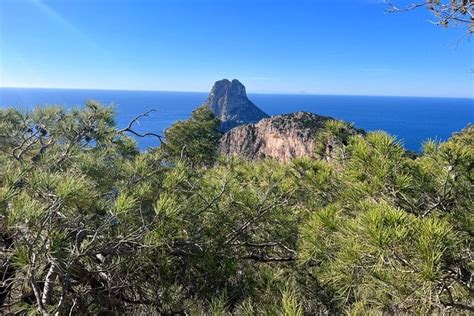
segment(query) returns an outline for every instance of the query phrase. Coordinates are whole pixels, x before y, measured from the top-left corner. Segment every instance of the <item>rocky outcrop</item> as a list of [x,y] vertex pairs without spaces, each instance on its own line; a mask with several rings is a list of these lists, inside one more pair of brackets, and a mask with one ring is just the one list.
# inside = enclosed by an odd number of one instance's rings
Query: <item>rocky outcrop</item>
[[214,113],[221,121],[221,130],[225,132],[236,126],[257,122],[264,118],[268,118],[269,116],[261,110],[253,103],[248,99],[244,85],[235,79],[231,81],[224,79],[215,83],[208,97],[203,106],[209,106]]
[[[225,133],[220,141],[219,153],[225,155],[236,155],[255,160],[266,158],[274,158],[280,161],[287,162],[294,158],[313,155],[314,149],[314,140],[318,131],[324,127],[326,122],[332,118],[318,115],[307,112],[300,112],[270,117],[248,99],[245,88],[237,79],[231,81],[224,79],[216,82],[203,106],[208,106],[221,122],[221,130]],[[359,133],[362,131],[350,128],[349,133]]]
[[286,162],[296,157],[308,156],[313,154],[314,148],[314,138],[318,130],[324,127],[326,121],[331,119],[330,117],[320,116],[312,113],[304,112],[290,113],[292,114],[280,115],[263,119],[255,124],[249,124],[233,128],[222,137],[219,148],[220,153],[226,155],[237,155],[252,159],[260,159],[269,157]]

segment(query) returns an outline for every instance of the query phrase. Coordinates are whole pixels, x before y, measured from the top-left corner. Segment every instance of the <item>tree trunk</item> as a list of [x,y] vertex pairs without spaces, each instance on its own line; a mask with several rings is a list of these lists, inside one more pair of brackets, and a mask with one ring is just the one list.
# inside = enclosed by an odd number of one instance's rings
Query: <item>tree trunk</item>
[[54,262],[51,262],[51,265],[46,275],[43,289],[42,298],[41,300],[43,305],[46,306],[50,304],[51,298],[53,292],[54,286],[55,281],[57,276],[56,265]]

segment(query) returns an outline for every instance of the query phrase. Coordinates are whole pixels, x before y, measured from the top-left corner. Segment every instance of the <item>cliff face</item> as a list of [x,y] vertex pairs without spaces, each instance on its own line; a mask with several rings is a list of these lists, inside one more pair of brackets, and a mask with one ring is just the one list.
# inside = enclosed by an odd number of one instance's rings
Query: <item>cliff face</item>
[[[287,162],[294,158],[313,155],[314,149],[314,139],[318,131],[323,128],[330,118],[306,112],[300,112],[270,117],[248,99],[245,88],[237,79],[231,81],[224,79],[215,83],[204,105],[209,107],[221,122],[221,130],[225,133],[221,139],[219,147],[219,153],[225,155],[236,155],[256,160],[268,157]],[[354,129],[354,133],[361,132]]]
[[264,118],[270,117],[248,99],[245,88],[239,81],[235,79],[231,81],[224,79],[215,83],[208,97],[203,106],[209,106],[214,113],[221,121],[221,130],[225,132],[236,126],[257,122]]
[[261,159],[267,157],[271,157],[286,162],[296,157],[307,156],[312,155],[314,148],[314,137],[317,131],[324,127],[325,122],[332,118],[317,115],[312,113],[304,112],[298,112],[264,119],[255,124],[249,124],[233,128],[222,137],[219,148],[220,154],[243,156],[252,159]]

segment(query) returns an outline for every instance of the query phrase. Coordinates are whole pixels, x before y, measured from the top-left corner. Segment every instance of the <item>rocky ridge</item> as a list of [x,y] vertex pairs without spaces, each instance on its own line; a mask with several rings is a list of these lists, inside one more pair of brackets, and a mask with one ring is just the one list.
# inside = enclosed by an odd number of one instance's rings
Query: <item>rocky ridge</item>
[[314,148],[314,138],[318,130],[324,127],[325,123],[332,118],[305,112],[297,112],[292,114],[279,115],[263,119],[254,124],[248,124],[236,127],[227,132],[222,138],[220,142],[219,149],[220,153],[226,155],[242,156],[251,159],[275,158],[280,161],[287,162],[296,157],[308,156],[312,155]]

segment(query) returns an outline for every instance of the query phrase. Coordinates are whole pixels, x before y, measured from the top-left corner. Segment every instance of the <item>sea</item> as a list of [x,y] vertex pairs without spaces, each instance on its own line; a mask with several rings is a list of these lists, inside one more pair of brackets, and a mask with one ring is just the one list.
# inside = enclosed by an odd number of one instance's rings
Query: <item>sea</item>
[[[307,111],[354,123],[358,127],[370,131],[383,130],[395,136],[408,150],[420,151],[424,142],[429,139],[445,141],[455,132],[459,131],[474,121],[474,99],[462,98],[393,97],[379,96],[352,96],[296,94],[257,94],[249,93],[249,99],[269,115],[274,115],[302,111]],[[116,120],[118,127],[125,127],[136,116],[152,109],[157,110],[146,117],[141,118],[135,127],[137,131],[163,134],[165,129],[177,121],[187,119],[193,110],[204,102],[208,93],[194,92],[135,91],[117,90],[54,89],[26,88],[0,88],[0,108],[14,107],[27,111],[37,106],[60,105],[67,107],[82,107],[87,100],[95,100],[107,105],[113,106],[116,112]],[[158,140],[152,137],[137,140],[142,150],[159,145]]]

